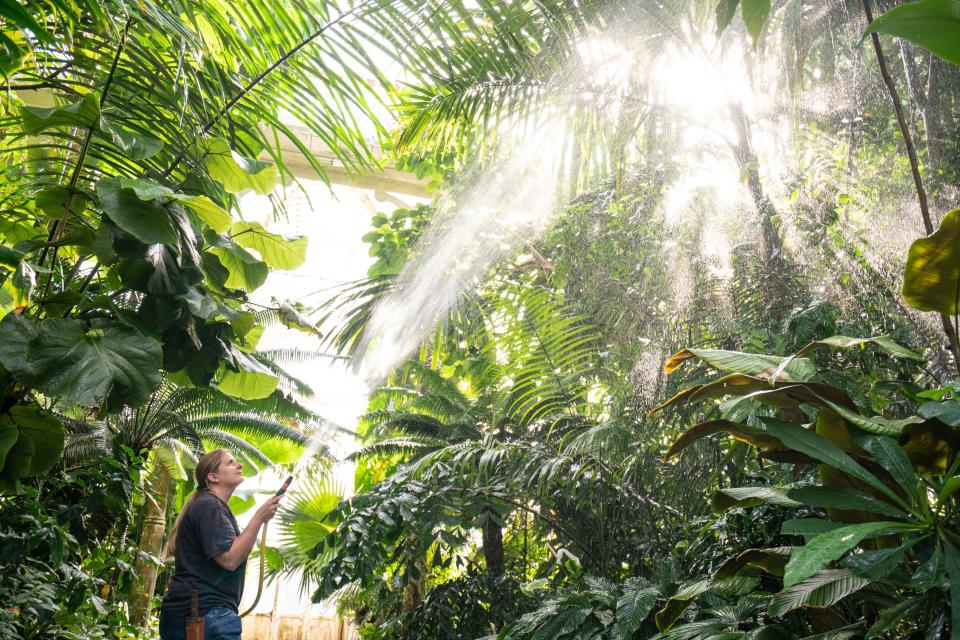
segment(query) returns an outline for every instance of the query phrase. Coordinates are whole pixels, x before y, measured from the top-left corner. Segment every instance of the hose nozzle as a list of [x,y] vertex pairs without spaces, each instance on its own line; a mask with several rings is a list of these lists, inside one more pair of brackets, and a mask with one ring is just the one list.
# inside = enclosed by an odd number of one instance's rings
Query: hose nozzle
[[293,479],[293,475],[289,475],[282,485],[280,489],[276,492],[275,496],[280,496],[284,495],[291,483]]

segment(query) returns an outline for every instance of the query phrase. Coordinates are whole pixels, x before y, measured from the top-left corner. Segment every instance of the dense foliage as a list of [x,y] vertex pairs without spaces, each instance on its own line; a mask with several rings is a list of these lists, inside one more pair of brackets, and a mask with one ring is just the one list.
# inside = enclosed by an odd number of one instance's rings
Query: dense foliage
[[[377,322],[397,299],[423,302],[413,315],[388,317],[417,340],[378,380],[356,425],[355,486],[336,486],[327,463],[310,470],[279,519],[285,544],[263,551],[272,573],[297,573],[316,601],[334,597],[365,638],[607,639],[960,638],[960,144],[960,2],[935,0],[874,8],[864,3],[728,0],[718,2],[321,0],[195,1],[58,0],[0,8],[0,158],[0,383],[0,636],[34,638],[145,637],[156,583],[164,585],[158,545],[186,495],[191,465],[208,447],[229,446],[254,471],[293,463],[322,419],[300,403],[310,386],[282,369],[282,354],[257,351],[260,335],[271,322],[323,337],[328,348],[361,363],[380,347]],[[305,261],[307,238],[281,236],[240,215],[240,194],[270,195],[275,217],[285,214],[278,184],[295,182],[279,140],[290,140],[322,179],[325,166],[297,136],[293,120],[324,142],[347,170],[360,175],[380,162],[363,131],[372,129],[395,166],[429,180],[435,201],[378,214],[371,220],[369,278],[346,287],[315,312],[283,299],[266,308],[251,299],[272,270],[294,270]],[[404,82],[392,83],[384,59],[402,70]]]

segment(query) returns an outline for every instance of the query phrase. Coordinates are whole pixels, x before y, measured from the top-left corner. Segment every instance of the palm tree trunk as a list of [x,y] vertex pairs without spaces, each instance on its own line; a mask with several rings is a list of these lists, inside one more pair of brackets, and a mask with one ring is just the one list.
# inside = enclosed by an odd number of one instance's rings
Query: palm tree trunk
[[496,576],[503,575],[505,566],[502,528],[494,517],[493,511],[489,509],[485,509],[486,516],[482,530],[482,548],[487,570]]
[[[164,465],[155,459],[153,469],[148,479],[149,484],[143,530],[139,542],[140,551],[157,557],[161,555],[166,523],[167,497],[170,485],[170,476]],[[158,572],[158,566],[152,562],[146,562],[139,557],[136,563],[136,574],[139,578],[139,587],[133,590],[133,595],[130,605],[130,622],[143,626],[149,621]]]
[[742,106],[734,103],[729,109],[738,137],[737,143],[731,147],[739,168],[744,177],[756,210],[759,230],[759,256],[766,271],[764,286],[770,305],[777,304],[778,308],[772,310],[775,315],[789,307],[792,289],[788,280],[787,262],[778,222],[779,212],[764,190],[759,174],[759,160],[750,141],[750,132],[748,119]]

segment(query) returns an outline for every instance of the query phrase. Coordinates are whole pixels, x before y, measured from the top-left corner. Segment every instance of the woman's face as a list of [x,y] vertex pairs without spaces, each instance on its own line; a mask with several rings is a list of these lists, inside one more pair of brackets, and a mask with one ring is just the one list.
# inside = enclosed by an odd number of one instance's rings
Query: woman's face
[[224,457],[214,474],[217,478],[220,484],[230,487],[234,487],[240,484],[244,480],[242,463],[236,460],[233,455],[228,453]]

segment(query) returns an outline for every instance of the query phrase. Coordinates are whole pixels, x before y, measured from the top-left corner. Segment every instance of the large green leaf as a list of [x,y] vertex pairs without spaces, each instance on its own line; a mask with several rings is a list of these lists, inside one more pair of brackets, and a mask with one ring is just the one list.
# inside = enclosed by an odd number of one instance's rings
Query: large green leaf
[[[776,379],[784,381],[807,381],[817,372],[811,360],[803,358],[786,358],[768,355],[709,349],[683,349],[670,357],[664,365],[665,373],[670,374],[680,367],[687,359],[698,358],[720,371],[743,374],[760,378],[770,378],[776,376]],[[782,372],[778,369],[785,364]]]
[[778,439],[787,447],[837,469],[868,484],[901,505],[903,500],[879,479],[855,461],[834,443],[812,431],[795,424],[789,423],[762,416],[761,420],[766,428],[768,434]]
[[126,180],[119,178],[105,178],[98,182],[96,187],[102,209],[116,225],[145,244],[177,244],[178,238],[170,219],[170,215],[160,197],[173,194],[168,188],[143,181]]
[[871,580],[854,576],[849,570],[843,569],[822,571],[797,584],[793,584],[783,591],[777,594],[771,599],[768,609],[768,615],[775,617],[779,617],[790,611],[804,606],[813,607],[827,607],[870,584]]
[[739,0],[720,0],[715,11],[716,15],[717,31],[718,38],[723,33],[733,20],[739,5]]
[[888,34],[909,40],[923,47],[956,65],[960,65],[960,0],[923,0],[919,2],[905,3],[897,6],[878,17],[868,26],[867,33],[875,32]]
[[4,416],[0,420],[0,469],[3,469],[8,451],[13,447],[19,437],[19,431],[13,421]]
[[37,475],[45,472],[58,461],[64,448],[64,438],[65,434],[63,425],[56,417],[44,411],[38,406],[34,404],[28,405],[18,405],[11,408],[8,413],[9,418],[19,431],[21,437],[26,436],[34,443],[35,451],[30,462],[30,475]]
[[846,557],[842,562],[843,567],[850,570],[857,576],[871,580],[879,580],[890,574],[896,567],[902,559],[906,551],[920,541],[920,537],[916,537],[899,546],[851,554]]
[[754,427],[725,420],[712,420],[694,425],[688,429],[674,441],[664,456],[665,461],[677,455],[688,446],[699,439],[718,433],[728,433],[737,440],[745,442],[762,450],[771,449],[779,444],[778,440],[766,434],[764,430]]
[[18,438],[12,447],[8,450],[4,466],[0,472],[0,489],[11,490],[18,479],[29,476],[31,467],[31,462],[36,449],[32,439],[18,430]]
[[88,201],[87,195],[82,191],[69,188],[65,186],[56,185],[43,189],[36,194],[35,205],[51,218],[59,219],[67,215],[79,215],[85,211]]
[[955,427],[960,426],[960,399],[953,398],[942,402],[930,401],[922,403],[918,410],[918,414],[925,418],[935,418],[947,425]]
[[254,495],[247,495],[245,497],[238,492],[231,496],[228,505],[235,516],[246,512],[255,505],[256,499]]
[[[914,241],[909,250],[904,274],[903,295],[906,302],[913,307],[926,311],[935,311],[949,315],[957,314],[960,310],[958,306],[958,291],[960,291],[960,209],[949,212],[944,218],[938,230],[929,236]],[[954,43],[960,46],[960,39],[954,31]]]
[[928,593],[923,595],[903,600],[892,605],[883,610],[877,618],[876,622],[870,627],[865,636],[866,640],[882,637],[891,628],[901,620],[911,615],[913,611],[922,606],[932,597]]
[[765,503],[788,508],[804,505],[827,509],[836,509],[876,513],[894,517],[906,517],[903,512],[883,501],[869,495],[844,489],[834,489],[823,487],[800,487],[794,488],[772,487],[736,487],[717,490],[712,499],[712,505],[715,510],[720,511],[736,507],[745,508]]
[[743,20],[752,39],[755,48],[762,30],[771,10],[771,4],[770,0],[741,0],[741,11]]
[[208,143],[204,163],[211,177],[223,184],[225,190],[230,193],[241,193],[251,189],[261,195],[268,195],[274,190],[277,180],[277,168],[273,164],[253,159],[245,158],[234,152],[227,141],[221,138],[213,138]]
[[245,250],[231,243],[224,243],[223,246],[213,247],[207,250],[218,259],[220,264],[229,274],[223,286],[233,289],[241,289],[250,292],[258,288],[265,282],[269,272],[268,266]]
[[629,640],[633,638],[636,632],[656,603],[659,592],[654,586],[640,589],[629,589],[618,599],[616,609],[616,623],[611,636],[612,640]]
[[781,533],[785,535],[799,535],[808,540],[825,532],[842,527],[844,524],[829,520],[814,518],[804,518],[802,519],[790,519],[785,521],[781,527]]
[[243,247],[256,250],[264,261],[271,269],[290,270],[298,268],[305,261],[307,246],[307,238],[303,236],[296,236],[288,237],[268,232],[261,224],[254,222],[245,222],[241,221],[233,224],[230,231],[231,239],[237,244]]
[[695,598],[711,590],[713,580],[708,579],[694,582],[683,585],[665,604],[657,613],[655,617],[657,628],[661,631],[665,631],[671,628],[685,611],[692,603]]
[[820,571],[830,563],[836,560],[863,540],[893,531],[910,529],[911,525],[896,522],[882,521],[851,525],[823,533],[793,553],[785,568],[784,585],[788,587],[798,584]]
[[212,229],[218,233],[222,233],[229,229],[232,219],[229,213],[206,196],[201,195],[191,196],[180,194],[176,194],[176,199],[181,202],[206,223]]
[[925,499],[923,488],[906,453],[894,439],[881,436],[868,436],[857,439],[857,443],[872,455],[879,464],[890,473],[893,478],[907,494],[913,497],[915,501],[919,502]]
[[37,135],[49,129],[62,126],[88,128],[96,124],[100,116],[99,101],[99,96],[95,94],[89,94],[79,102],[56,107],[35,107],[23,106],[21,112],[24,132],[30,135]]
[[878,336],[867,338],[856,338],[840,335],[836,335],[812,342],[803,348],[798,354],[804,353],[818,345],[825,345],[843,349],[847,349],[872,344],[893,357],[911,360],[918,362],[924,362],[925,360],[922,354],[901,345],[887,336]]
[[960,640],[960,550],[949,540],[944,537],[942,541],[942,546],[944,553],[944,566],[946,570],[950,592],[951,626],[951,640]]
[[224,369],[216,385],[219,390],[228,395],[246,400],[255,400],[265,398],[272,394],[279,384],[279,378],[253,358],[236,349],[233,355],[238,370]]
[[726,579],[734,576],[745,567],[756,567],[774,575],[782,576],[785,565],[794,547],[778,547],[762,549],[749,549],[727,560],[717,571],[713,576],[718,579]]
[[161,345],[157,340],[144,336],[121,324],[105,320],[95,320],[90,324],[80,320],[66,319],[47,319],[38,323],[15,314],[7,314],[0,323],[0,363],[24,384],[34,386],[48,395],[63,398],[87,407],[99,406],[109,395],[119,402],[135,406],[146,400],[159,383],[161,376]]

